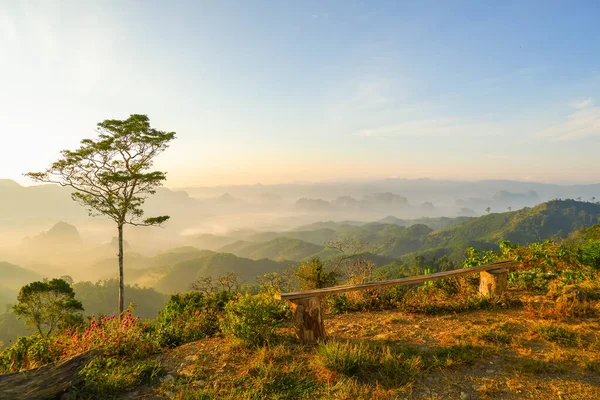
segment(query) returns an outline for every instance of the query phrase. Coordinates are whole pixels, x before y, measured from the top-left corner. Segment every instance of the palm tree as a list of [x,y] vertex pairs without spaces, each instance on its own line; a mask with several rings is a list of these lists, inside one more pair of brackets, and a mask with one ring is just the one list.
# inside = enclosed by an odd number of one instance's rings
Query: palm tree
[[491,209],[489,206],[484,210],[489,214],[490,213]]
[[591,197],[592,204],[593,203],[594,203],[596,198],[595,197]]
[[510,205],[508,208],[509,213],[511,211],[512,209],[512,208]]

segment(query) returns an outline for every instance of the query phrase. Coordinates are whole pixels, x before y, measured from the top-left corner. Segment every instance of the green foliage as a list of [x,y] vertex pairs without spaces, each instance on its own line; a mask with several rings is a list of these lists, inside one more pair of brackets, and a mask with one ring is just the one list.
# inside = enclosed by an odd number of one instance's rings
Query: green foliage
[[56,360],[62,355],[62,351],[57,347],[53,345],[53,341],[47,337],[37,334],[38,335],[24,336],[19,337],[14,345],[0,352],[0,373],[5,373],[17,371],[24,369],[28,369],[35,368]]
[[315,259],[303,262],[296,268],[295,275],[300,290],[305,290],[318,289],[333,286],[336,284],[337,279],[337,275],[336,271],[327,271],[325,266],[320,259]]
[[79,395],[86,397],[104,398],[145,383],[149,383],[154,381],[164,374],[164,370],[157,360],[142,360],[130,361],[115,357],[106,357],[102,356],[94,359],[83,368],[79,373],[84,379],[82,387],[78,389]]
[[165,172],[149,171],[153,164],[153,159],[167,148],[170,141],[175,138],[175,133],[159,131],[150,127],[149,117],[133,113],[127,120],[106,120],[98,124],[99,137],[95,139],[82,139],[80,148],[76,150],[65,150],[61,152],[62,158],[52,164],[46,171],[26,174],[32,180],[44,182],[55,182],[71,187],[75,190],[72,194],[73,199],[86,207],[91,215],[106,215],[120,225],[128,223],[153,225],[163,223],[169,217],[163,216],[141,220],[144,213],[142,209],[147,194],[154,194],[156,187],[161,185],[166,176]]
[[581,246],[581,261],[582,263],[600,271],[600,240],[589,240]]
[[159,314],[155,326],[155,334],[159,344],[163,346],[172,347],[211,336],[219,331],[219,317],[222,313],[226,303],[231,300],[233,295],[227,291],[222,291],[208,294],[196,292],[172,295]]
[[33,282],[21,288],[17,298],[18,304],[14,306],[14,313],[19,316],[25,317],[28,324],[36,328],[40,335],[44,336],[48,336],[53,333],[56,328],[65,328],[69,326],[74,326],[82,322],[81,316],[79,312],[84,310],[81,302],[75,299],[75,293],[69,284],[65,281],[61,279],[53,279],[45,282],[39,281]]
[[251,295],[247,294],[239,297],[237,300],[233,300],[226,304],[225,309],[225,313],[221,321],[221,330],[227,335],[241,340],[248,345],[257,347],[270,343],[274,337],[277,328],[290,318],[290,313],[289,306],[284,302],[278,301],[271,295],[267,293],[262,293],[257,295]]
[[558,277],[558,273],[531,271],[517,271],[509,273],[508,282],[509,286],[521,289],[530,290],[547,291],[549,287],[550,282]]

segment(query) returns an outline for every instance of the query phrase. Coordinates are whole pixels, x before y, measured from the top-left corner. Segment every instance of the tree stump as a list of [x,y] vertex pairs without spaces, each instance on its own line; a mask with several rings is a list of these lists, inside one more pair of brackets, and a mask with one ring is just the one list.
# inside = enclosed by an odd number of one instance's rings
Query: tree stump
[[303,343],[312,344],[325,339],[325,332],[321,309],[320,298],[318,297],[312,297],[308,298],[296,299],[291,300],[291,308],[293,315],[293,323],[299,340]]
[[52,399],[72,386],[80,382],[84,378],[79,375],[79,371],[92,359],[102,353],[97,350],[93,350],[77,355],[65,361],[45,365],[39,368],[6,374],[0,374],[0,400],[37,400]]
[[507,290],[508,286],[508,270],[503,268],[502,269],[498,269],[480,272],[480,279],[479,292],[484,296],[490,296],[499,295],[503,293]]

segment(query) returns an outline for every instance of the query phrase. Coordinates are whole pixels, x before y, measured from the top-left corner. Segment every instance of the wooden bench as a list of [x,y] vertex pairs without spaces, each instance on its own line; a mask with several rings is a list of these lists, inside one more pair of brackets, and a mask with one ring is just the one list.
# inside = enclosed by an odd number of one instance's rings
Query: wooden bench
[[448,278],[462,276],[478,272],[480,276],[479,292],[484,296],[489,296],[503,293],[508,286],[508,268],[519,264],[513,261],[505,261],[496,263],[473,267],[391,280],[374,282],[352,285],[345,285],[305,291],[277,294],[278,299],[290,301],[293,314],[293,322],[299,339],[304,343],[313,343],[326,338],[321,307],[321,297],[334,294],[338,294],[351,291],[407,285]]

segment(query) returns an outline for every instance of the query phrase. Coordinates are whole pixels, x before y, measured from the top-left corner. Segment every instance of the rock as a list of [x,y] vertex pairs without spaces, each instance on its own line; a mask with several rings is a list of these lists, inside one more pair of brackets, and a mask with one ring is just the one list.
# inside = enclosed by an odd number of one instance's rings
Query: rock
[[488,374],[492,374],[496,372],[495,371],[494,369],[486,369],[486,371],[484,371]]
[[206,382],[203,380],[198,380],[193,383],[193,386],[197,388],[200,387],[204,386]]
[[168,374],[161,378],[161,382],[167,384],[169,383],[173,383],[175,381],[175,377],[173,375],[169,374]]
[[470,398],[470,396],[466,393],[465,392],[461,392],[460,395],[460,399],[462,400],[466,400]]

